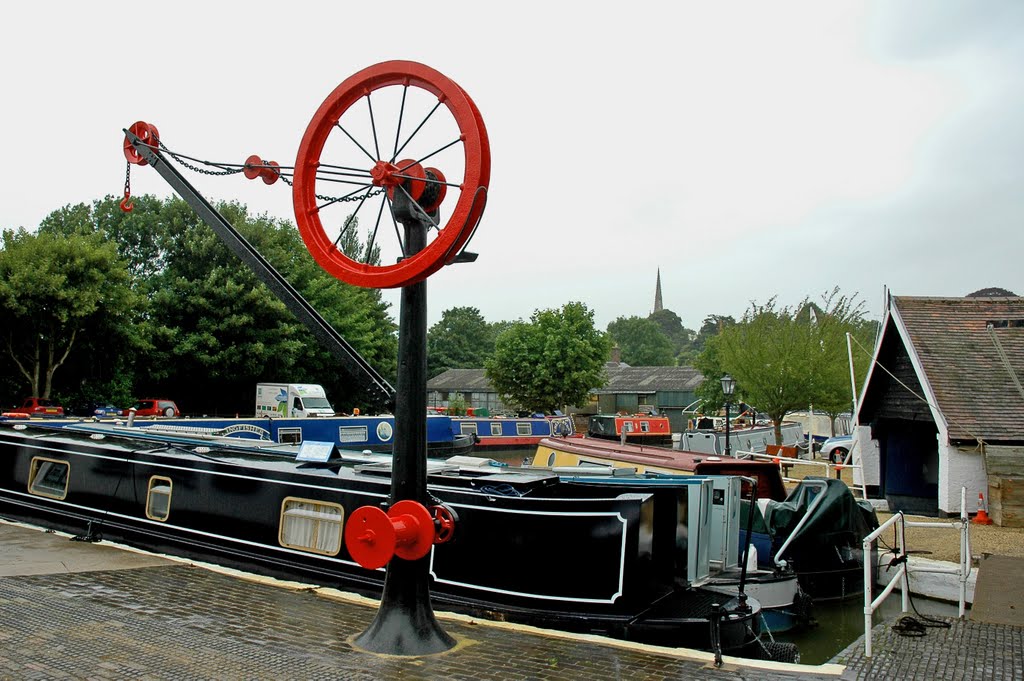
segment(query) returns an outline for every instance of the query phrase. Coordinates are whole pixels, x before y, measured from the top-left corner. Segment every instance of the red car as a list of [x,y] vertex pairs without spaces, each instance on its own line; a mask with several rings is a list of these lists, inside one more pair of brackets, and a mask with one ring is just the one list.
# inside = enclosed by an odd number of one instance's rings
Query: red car
[[[135,409],[136,417],[151,416],[155,416],[176,417],[180,416],[180,412],[174,401],[164,399],[146,398],[136,401],[132,408]],[[127,409],[122,412],[122,416],[128,416],[131,410]]]
[[53,400],[48,398],[27,397],[21,407],[16,407],[10,410],[10,413],[26,414],[32,416],[64,416],[64,408]]

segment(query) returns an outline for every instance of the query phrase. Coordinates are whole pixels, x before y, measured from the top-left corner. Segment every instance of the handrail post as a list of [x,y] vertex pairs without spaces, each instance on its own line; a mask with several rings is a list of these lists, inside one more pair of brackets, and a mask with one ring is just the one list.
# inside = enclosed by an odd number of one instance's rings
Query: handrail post
[[[870,658],[872,654],[872,616],[873,612],[872,603],[872,585],[871,581],[869,561],[864,561],[864,605],[863,612],[864,616],[865,638],[865,657]],[[865,538],[862,543],[862,547],[863,555],[870,556],[873,540]]]
[[960,538],[961,553],[959,583],[960,589],[959,593],[958,616],[962,620],[965,616],[965,610],[967,583],[970,573],[972,561],[970,554],[969,531],[969,522],[966,509],[966,488],[964,485],[961,490]]
[[907,552],[905,532],[905,518],[903,512],[899,511],[900,520],[897,530],[899,537],[899,547],[900,555],[904,558],[901,589],[901,607],[903,614],[909,611],[910,588],[909,583],[909,562],[907,562]]

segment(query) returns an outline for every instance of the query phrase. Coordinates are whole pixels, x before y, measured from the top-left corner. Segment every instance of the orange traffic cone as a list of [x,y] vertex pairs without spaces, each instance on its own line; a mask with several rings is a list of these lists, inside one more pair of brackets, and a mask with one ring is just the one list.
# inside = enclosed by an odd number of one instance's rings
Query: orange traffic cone
[[972,523],[982,525],[990,525],[994,523],[988,515],[985,506],[983,493],[979,492],[978,510],[976,516],[973,518]]

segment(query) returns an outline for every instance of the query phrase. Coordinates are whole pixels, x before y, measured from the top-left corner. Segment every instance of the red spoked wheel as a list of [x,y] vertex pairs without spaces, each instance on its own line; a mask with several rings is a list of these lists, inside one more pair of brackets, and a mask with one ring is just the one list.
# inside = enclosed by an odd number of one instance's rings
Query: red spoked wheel
[[458,516],[452,508],[445,504],[439,504],[434,506],[428,507],[434,522],[435,531],[434,544],[441,544],[449,542],[454,537],[456,526],[458,522]]
[[[469,240],[483,213],[490,171],[489,143],[479,110],[462,88],[436,70],[412,61],[389,61],[369,67],[345,80],[329,95],[312,118],[300,145],[294,169],[293,201],[298,228],[310,253],[327,272],[347,283],[368,288],[397,288],[417,283],[453,260]],[[396,192],[404,192],[433,219],[426,247],[414,254],[406,253],[402,230],[388,209]],[[447,221],[439,216],[450,211]]]

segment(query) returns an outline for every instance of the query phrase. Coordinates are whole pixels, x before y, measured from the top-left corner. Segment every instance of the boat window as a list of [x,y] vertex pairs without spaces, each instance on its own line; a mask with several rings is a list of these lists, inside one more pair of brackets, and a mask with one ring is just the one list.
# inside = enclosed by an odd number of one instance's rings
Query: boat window
[[460,424],[461,430],[461,434],[466,435],[473,435],[478,434],[478,424],[474,422],[464,422]]
[[492,422],[490,425],[491,433],[492,436],[502,436],[502,428],[500,423],[496,422]]
[[634,426],[633,422],[629,421],[625,421],[622,425],[622,430],[626,432],[634,432]]
[[30,493],[56,499],[64,499],[67,494],[69,471],[69,462],[36,457],[31,462],[28,488]]
[[159,476],[152,476],[149,481],[149,487],[147,496],[146,511],[147,518],[159,521],[166,521],[169,515],[171,495],[173,483],[170,478]]
[[342,506],[338,504],[292,497],[286,497],[282,504],[279,538],[280,544],[285,547],[325,555],[337,555],[341,549],[344,512]]
[[531,424],[527,422],[528,423],[517,423],[517,434],[521,436],[528,436],[532,434]]
[[278,431],[278,442],[282,444],[302,444],[302,429],[298,427],[294,428],[280,428]]
[[640,430],[643,432],[649,432],[650,430],[650,425],[649,421],[641,421],[640,424]]
[[357,442],[362,443],[367,442],[368,436],[368,431],[366,426],[340,426],[339,429],[338,439],[339,443],[348,443]]
[[556,458],[556,454],[553,449],[549,454],[546,465],[549,467],[554,466]]

